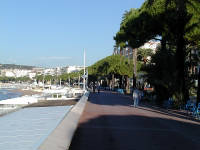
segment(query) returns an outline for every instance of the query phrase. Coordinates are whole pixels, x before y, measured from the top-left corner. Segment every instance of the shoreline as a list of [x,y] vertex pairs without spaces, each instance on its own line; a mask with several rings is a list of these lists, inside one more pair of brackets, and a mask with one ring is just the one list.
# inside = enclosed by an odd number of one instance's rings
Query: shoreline
[[19,97],[27,95],[30,96],[37,94],[41,94],[43,92],[40,92],[32,90],[16,89],[11,89],[10,91],[18,93],[19,93],[22,95]]

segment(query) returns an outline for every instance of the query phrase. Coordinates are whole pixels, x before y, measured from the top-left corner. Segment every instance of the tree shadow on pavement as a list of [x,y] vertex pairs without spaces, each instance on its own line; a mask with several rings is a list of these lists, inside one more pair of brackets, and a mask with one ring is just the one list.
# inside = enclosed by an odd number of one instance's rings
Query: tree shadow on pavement
[[[132,106],[133,104],[133,100],[131,96],[129,96],[121,94],[114,92],[106,91],[102,91],[99,93],[91,93],[89,97],[89,102],[93,103],[94,104],[101,105],[118,106]],[[174,117],[176,117],[182,119],[186,119],[198,122],[200,122],[200,120],[198,120],[193,117],[189,115],[185,112],[182,112],[178,110],[174,110],[170,109],[170,110],[155,106],[148,104],[145,103],[141,101],[139,105],[143,107],[137,107],[146,111],[148,111],[158,113],[164,115],[168,115]]]
[[88,120],[82,120],[82,123],[79,124],[72,141],[70,148],[70,150],[180,150],[178,149],[185,150],[200,150],[200,125],[198,124],[167,119],[143,116],[133,115],[123,115],[125,116],[117,115],[100,115],[102,116],[95,117]]
[[114,92],[108,91],[102,91],[99,93],[92,93],[91,91],[88,101],[90,101],[90,102],[95,104],[106,105],[110,105],[112,106],[117,105],[124,106],[128,106],[133,104],[133,100],[132,97],[122,94]]

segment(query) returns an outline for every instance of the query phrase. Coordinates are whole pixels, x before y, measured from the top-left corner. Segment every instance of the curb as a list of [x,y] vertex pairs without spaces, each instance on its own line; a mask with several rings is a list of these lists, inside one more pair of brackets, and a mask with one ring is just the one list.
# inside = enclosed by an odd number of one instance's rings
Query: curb
[[65,117],[62,121],[56,128],[45,140],[39,147],[38,150],[68,150],[72,139],[76,129],[77,128],[80,117],[85,107],[87,100],[88,100],[89,92],[86,92],[79,101],[71,110]]

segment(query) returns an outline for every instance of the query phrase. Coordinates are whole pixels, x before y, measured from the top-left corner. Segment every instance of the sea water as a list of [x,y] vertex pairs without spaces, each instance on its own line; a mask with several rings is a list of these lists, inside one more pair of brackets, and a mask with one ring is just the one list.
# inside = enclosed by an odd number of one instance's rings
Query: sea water
[[20,97],[22,94],[18,92],[13,92],[13,89],[0,89],[0,100],[4,100],[13,98]]
[[[3,100],[14,98],[22,96],[22,94],[18,92],[14,92],[13,89],[7,89],[9,88],[3,89],[1,87],[0,92],[0,101]],[[3,105],[0,105],[0,115],[6,114],[13,111],[13,110],[18,108],[17,106],[13,107],[14,106],[9,106],[5,105],[7,106]]]

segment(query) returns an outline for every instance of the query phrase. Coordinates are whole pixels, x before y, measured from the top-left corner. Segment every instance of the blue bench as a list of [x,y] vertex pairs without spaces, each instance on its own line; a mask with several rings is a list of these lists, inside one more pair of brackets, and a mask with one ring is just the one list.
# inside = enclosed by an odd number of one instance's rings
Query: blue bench
[[200,103],[198,103],[198,104],[194,112],[193,111],[193,116],[198,119],[200,119]]
[[121,94],[124,94],[124,90],[122,89],[117,89],[117,92]]
[[195,103],[190,100],[188,100],[186,106],[185,104],[185,109],[190,112],[194,112],[196,108],[196,103]]

